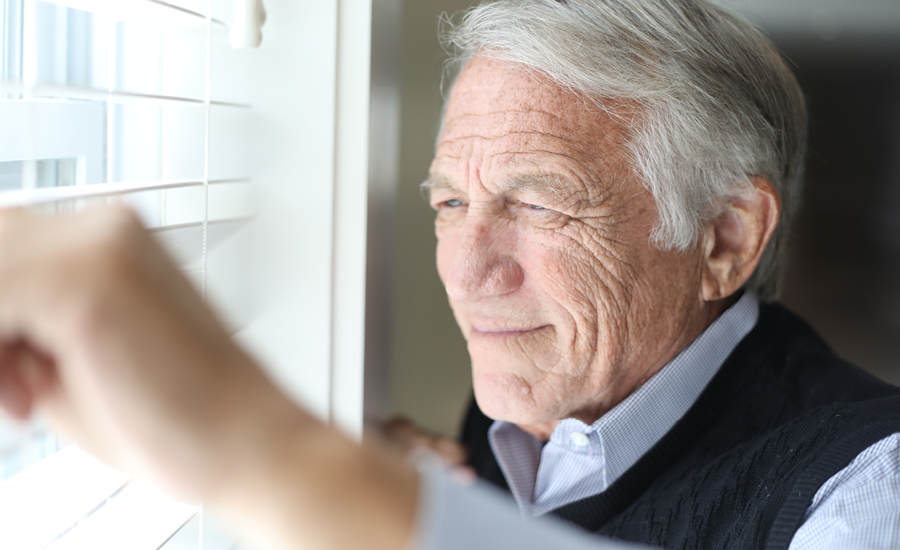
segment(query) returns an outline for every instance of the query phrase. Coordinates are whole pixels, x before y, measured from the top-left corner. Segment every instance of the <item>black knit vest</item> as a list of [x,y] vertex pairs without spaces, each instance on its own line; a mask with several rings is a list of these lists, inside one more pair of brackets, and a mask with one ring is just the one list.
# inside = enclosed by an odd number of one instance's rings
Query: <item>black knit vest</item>
[[[781,306],[761,304],[758,325],[743,339],[686,415],[644,456],[604,492],[567,505],[552,512],[557,516],[603,535],[669,549],[787,549],[819,487],[867,447],[900,430],[900,391],[836,357],[811,327]],[[464,425],[462,440],[469,447],[470,463],[480,476],[508,490],[507,484],[489,446],[486,433],[492,421],[483,415],[473,401]]]

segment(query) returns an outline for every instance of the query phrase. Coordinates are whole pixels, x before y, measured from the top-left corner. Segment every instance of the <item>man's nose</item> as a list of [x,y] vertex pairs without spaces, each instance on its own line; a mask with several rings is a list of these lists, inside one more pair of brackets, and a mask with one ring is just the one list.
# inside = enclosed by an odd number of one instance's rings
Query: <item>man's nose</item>
[[476,218],[469,215],[462,229],[459,242],[447,271],[445,285],[449,298],[455,302],[466,303],[476,302],[485,297],[503,295],[514,291],[522,285],[524,278],[524,272],[512,255],[515,246],[508,228],[503,228],[494,220]]

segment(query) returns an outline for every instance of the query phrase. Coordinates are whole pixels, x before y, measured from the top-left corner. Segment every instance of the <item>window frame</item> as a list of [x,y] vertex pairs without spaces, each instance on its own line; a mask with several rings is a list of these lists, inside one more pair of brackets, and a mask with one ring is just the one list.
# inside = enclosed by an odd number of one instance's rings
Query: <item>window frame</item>
[[[292,0],[266,0],[270,20],[264,32],[264,41],[248,77],[255,85],[251,130],[255,141],[248,147],[253,169],[248,175],[258,189],[260,207],[251,225],[235,231],[208,255],[211,304],[221,309],[215,289],[230,295],[236,280],[215,275],[239,264],[251,266],[243,278],[262,293],[252,299],[271,305],[274,287],[278,303],[271,307],[256,307],[249,324],[233,327],[236,337],[255,354],[287,393],[315,413],[361,438],[365,412],[373,403],[384,402],[382,384],[367,390],[370,381],[383,375],[387,348],[375,345],[367,347],[366,335],[383,331],[387,300],[389,256],[367,257],[367,251],[384,251],[388,245],[396,166],[396,133],[399,102],[395,60],[378,60],[398,34],[372,22],[399,19],[399,1],[391,0],[378,6],[366,0],[325,0],[300,7]],[[0,92],[20,96],[36,90],[14,83],[4,74]],[[121,102],[160,99],[132,94],[125,90],[115,92]],[[285,65],[305,68],[294,75],[284,73]],[[314,75],[314,87],[296,76]],[[90,88],[77,91],[90,97],[98,91]],[[380,62],[378,74],[372,75],[372,62]],[[213,181],[203,181],[204,190],[214,189]],[[373,100],[382,108],[374,115]],[[367,379],[364,368],[375,374]],[[266,39],[278,46],[267,48]],[[368,300],[374,294],[382,300]]]

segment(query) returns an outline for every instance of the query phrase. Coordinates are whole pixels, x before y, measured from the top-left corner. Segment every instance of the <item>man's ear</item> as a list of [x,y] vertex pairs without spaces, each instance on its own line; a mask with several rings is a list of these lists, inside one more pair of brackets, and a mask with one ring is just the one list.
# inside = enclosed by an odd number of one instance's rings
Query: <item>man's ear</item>
[[720,216],[708,223],[703,239],[702,248],[704,253],[702,269],[701,298],[705,301],[712,301],[728,297],[739,289],[751,276],[779,220],[782,201],[777,191],[768,179],[755,176],[751,179],[753,188],[732,202]]

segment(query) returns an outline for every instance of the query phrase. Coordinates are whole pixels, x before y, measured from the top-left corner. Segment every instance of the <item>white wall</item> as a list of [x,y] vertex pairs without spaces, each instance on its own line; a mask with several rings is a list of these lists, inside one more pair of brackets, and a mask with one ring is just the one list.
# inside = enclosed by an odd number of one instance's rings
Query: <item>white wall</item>
[[[266,0],[268,17],[261,49],[253,54],[252,81],[253,87],[253,180],[260,193],[260,216],[247,228],[248,238],[217,250],[219,257],[232,256],[220,262],[219,272],[242,262],[249,265],[249,284],[254,288],[252,321],[238,335],[291,395],[321,417],[333,420],[358,436],[362,429],[366,262],[369,165],[368,160],[371,33],[372,0]],[[211,267],[211,291],[216,276]]]

